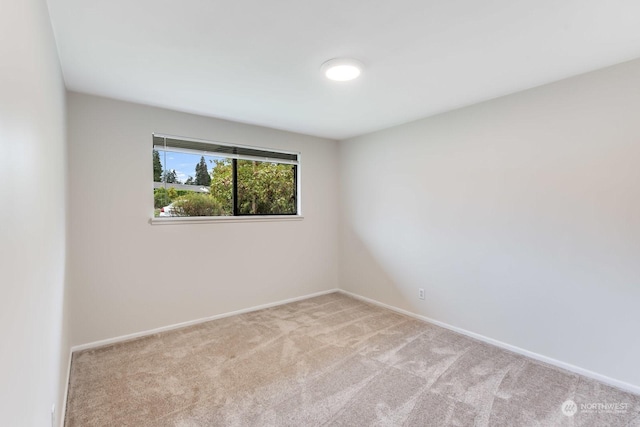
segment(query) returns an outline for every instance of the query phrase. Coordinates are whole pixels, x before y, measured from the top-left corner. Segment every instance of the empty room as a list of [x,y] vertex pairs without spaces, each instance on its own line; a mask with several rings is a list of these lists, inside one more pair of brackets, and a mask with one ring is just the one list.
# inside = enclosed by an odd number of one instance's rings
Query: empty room
[[9,427],[382,426],[640,426],[640,3],[634,0],[443,1],[145,0],[0,0],[0,168],[6,179],[0,190],[0,334],[0,425]]

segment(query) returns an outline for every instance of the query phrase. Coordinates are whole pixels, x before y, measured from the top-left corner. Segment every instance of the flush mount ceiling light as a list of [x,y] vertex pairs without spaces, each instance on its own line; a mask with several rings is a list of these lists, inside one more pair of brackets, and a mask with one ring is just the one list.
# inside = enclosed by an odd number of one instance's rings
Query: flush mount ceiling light
[[322,72],[328,79],[336,81],[348,81],[356,78],[360,75],[363,66],[361,62],[353,59],[343,58],[335,58],[337,59],[332,59],[322,64],[321,69]]

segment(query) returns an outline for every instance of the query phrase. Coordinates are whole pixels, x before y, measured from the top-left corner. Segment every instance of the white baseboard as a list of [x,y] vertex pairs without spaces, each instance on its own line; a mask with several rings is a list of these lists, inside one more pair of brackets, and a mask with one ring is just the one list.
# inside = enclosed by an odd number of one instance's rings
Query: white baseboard
[[601,382],[635,394],[640,394],[640,386],[635,385],[622,381],[555,359],[521,348],[494,339],[433,319],[393,306],[347,291],[339,289],[339,292],[357,299],[427,322],[470,337],[524,356],[535,360],[540,361]]
[[62,404],[59,412],[60,416],[60,427],[64,427],[65,423],[67,402],[69,387],[70,375],[71,371],[72,355],[73,353],[71,349],[70,349],[68,358],[67,369],[65,380],[65,386]]
[[113,344],[168,331],[219,319],[236,315],[273,307],[290,303],[332,293],[338,292],[340,289],[329,289],[331,290],[322,291],[306,295],[270,303],[260,305],[207,317],[166,326],[102,340],[74,346],[71,349],[71,353],[84,350],[91,349]]

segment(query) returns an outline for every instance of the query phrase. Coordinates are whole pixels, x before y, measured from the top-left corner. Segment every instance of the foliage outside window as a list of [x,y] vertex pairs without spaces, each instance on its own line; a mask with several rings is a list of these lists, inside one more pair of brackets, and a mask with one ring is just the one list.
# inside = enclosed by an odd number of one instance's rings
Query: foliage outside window
[[299,165],[298,154],[211,142],[173,137],[153,135],[154,217],[234,216],[261,215],[298,215],[298,197],[297,178]]

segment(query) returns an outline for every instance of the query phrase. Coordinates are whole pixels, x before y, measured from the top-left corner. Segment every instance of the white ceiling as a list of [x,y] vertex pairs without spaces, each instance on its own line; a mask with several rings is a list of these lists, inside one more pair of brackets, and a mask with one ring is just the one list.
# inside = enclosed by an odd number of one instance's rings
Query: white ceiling
[[[336,139],[362,134],[640,57],[640,1],[634,0],[183,0],[48,0],[67,89]],[[348,84],[325,81],[319,70],[321,63],[335,57],[354,57],[366,65],[361,78]]]

